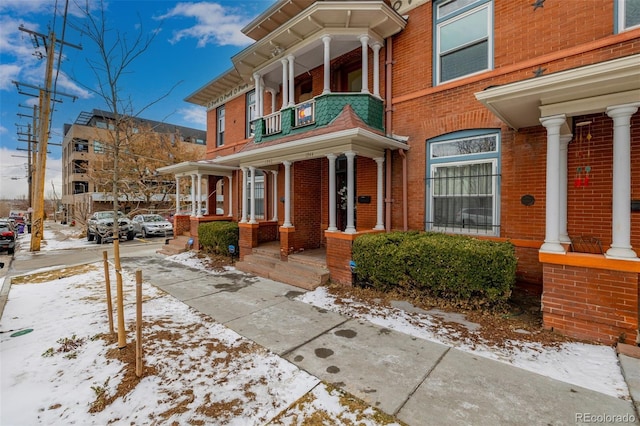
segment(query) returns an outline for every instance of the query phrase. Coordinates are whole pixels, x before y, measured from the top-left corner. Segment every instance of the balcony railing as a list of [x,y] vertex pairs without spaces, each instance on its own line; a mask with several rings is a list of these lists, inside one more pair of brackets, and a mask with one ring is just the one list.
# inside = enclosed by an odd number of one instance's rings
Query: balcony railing
[[280,111],[273,113],[268,115],[264,117],[264,135],[266,136],[282,132],[282,115]]
[[272,139],[306,131],[310,128],[326,126],[332,122],[343,110],[346,105],[350,105],[353,110],[365,124],[374,128],[383,130],[383,123],[384,113],[382,100],[369,94],[355,93],[332,93],[321,95],[293,106],[260,118],[255,121],[255,142],[259,143],[266,139]]

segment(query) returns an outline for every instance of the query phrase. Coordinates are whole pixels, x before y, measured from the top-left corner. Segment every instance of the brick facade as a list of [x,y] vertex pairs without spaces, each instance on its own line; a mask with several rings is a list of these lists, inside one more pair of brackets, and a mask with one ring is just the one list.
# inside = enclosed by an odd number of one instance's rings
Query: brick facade
[[[583,2],[579,8],[566,2],[550,2],[535,10],[529,2],[493,0],[492,69],[436,85],[433,81],[434,46],[433,1],[407,10],[408,20],[405,29],[387,40],[380,52],[380,96],[384,100],[385,134],[406,136],[409,150],[386,152],[384,180],[390,183],[389,197],[384,200],[391,214],[385,217],[385,225],[392,230],[423,230],[427,228],[427,152],[429,140],[459,131],[494,130],[499,133],[499,175],[497,193],[500,209],[498,236],[482,237],[514,243],[518,259],[517,276],[520,284],[543,295],[545,326],[576,337],[612,342],[624,335],[626,340],[636,339],[638,326],[638,273],[616,263],[606,262],[597,268],[587,264],[572,264],[576,252],[563,257],[569,264],[542,256],[539,250],[546,237],[547,185],[558,185],[547,181],[547,131],[541,124],[514,130],[475,97],[485,90],[627,56],[640,52],[640,28],[614,34],[614,1]],[[309,158],[296,158],[291,167],[291,220],[294,228],[280,228],[276,233],[251,225],[240,224],[240,257],[265,239],[279,238],[283,257],[301,248],[325,247],[332,280],[351,285],[349,265],[353,240],[362,232],[370,232],[377,222],[377,163],[371,158],[358,154],[355,161],[355,196],[363,196],[356,203],[355,219],[358,235],[325,232],[329,225],[329,190],[329,170],[327,158],[309,152]],[[590,111],[569,119],[573,139],[568,148],[567,231],[570,237],[587,236],[597,238],[605,251],[612,242],[613,120],[602,111]],[[255,141],[246,138],[246,94],[226,100],[225,146],[216,147],[216,107],[208,110],[207,160],[233,155]],[[640,201],[640,112],[631,117],[631,199]],[[323,94],[323,65],[296,75],[295,101]],[[361,59],[361,48],[357,48],[331,61],[331,91],[344,91],[344,77]],[[277,195],[278,225],[284,224],[284,166],[274,161],[265,170],[278,169]],[[273,213],[272,174],[265,174],[265,220],[270,220]],[[631,212],[631,246],[640,251],[640,211]],[[241,217],[240,172],[233,173],[234,218]],[[574,178],[584,178],[587,165],[590,169],[588,185],[574,186]],[[279,136],[268,136],[261,146],[276,147]],[[264,96],[264,114],[271,113],[271,94]],[[282,106],[282,89],[276,96],[276,110]],[[533,205],[521,202],[524,195],[533,196]],[[371,53],[368,64],[371,77],[373,66]],[[305,129],[296,129],[294,136],[304,134]],[[407,194],[402,193],[405,177]]]

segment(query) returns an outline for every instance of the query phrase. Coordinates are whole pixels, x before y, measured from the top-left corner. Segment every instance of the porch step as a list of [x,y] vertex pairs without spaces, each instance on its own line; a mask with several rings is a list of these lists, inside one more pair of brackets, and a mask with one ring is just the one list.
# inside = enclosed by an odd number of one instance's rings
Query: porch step
[[242,261],[235,263],[238,270],[288,284],[308,290],[314,290],[319,286],[327,283],[329,279],[329,271],[323,266],[305,263],[304,260],[294,259],[290,256],[288,261],[282,261],[274,256],[272,252],[264,253],[257,253],[255,247],[252,254],[246,255]]
[[162,254],[169,256],[174,255],[188,251],[188,242],[191,237],[190,235],[179,235],[171,239],[168,239],[168,244],[163,245],[162,248],[156,251],[157,253]]

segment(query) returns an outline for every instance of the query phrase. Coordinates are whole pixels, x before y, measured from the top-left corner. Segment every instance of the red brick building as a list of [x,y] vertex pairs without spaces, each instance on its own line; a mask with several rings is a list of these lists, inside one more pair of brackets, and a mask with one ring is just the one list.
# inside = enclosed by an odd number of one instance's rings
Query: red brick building
[[240,258],[247,259],[264,246],[277,245],[283,262],[302,250],[322,249],[331,280],[350,284],[351,243],[362,233],[409,229],[457,233],[512,242],[517,248],[519,281],[541,291],[545,326],[576,337],[608,342],[639,340],[640,147],[640,17],[635,0],[612,0],[574,3],[499,0],[327,1],[279,1],[243,29],[255,42],[232,58],[234,67],[188,97],[187,101],[208,107],[207,154],[204,161],[169,167],[165,171],[197,181],[204,180],[210,189],[209,213],[214,203],[221,214],[178,217],[193,234],[201,221],[228,219],[240,221]]

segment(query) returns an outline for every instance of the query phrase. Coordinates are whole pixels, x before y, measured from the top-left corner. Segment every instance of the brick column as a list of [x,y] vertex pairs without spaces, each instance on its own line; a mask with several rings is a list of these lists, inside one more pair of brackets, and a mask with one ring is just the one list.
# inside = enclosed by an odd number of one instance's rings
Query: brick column
[[252,253],[252,248],[258,246],[259,224],[239,223],[239,259],[243,260],[245,256]]

